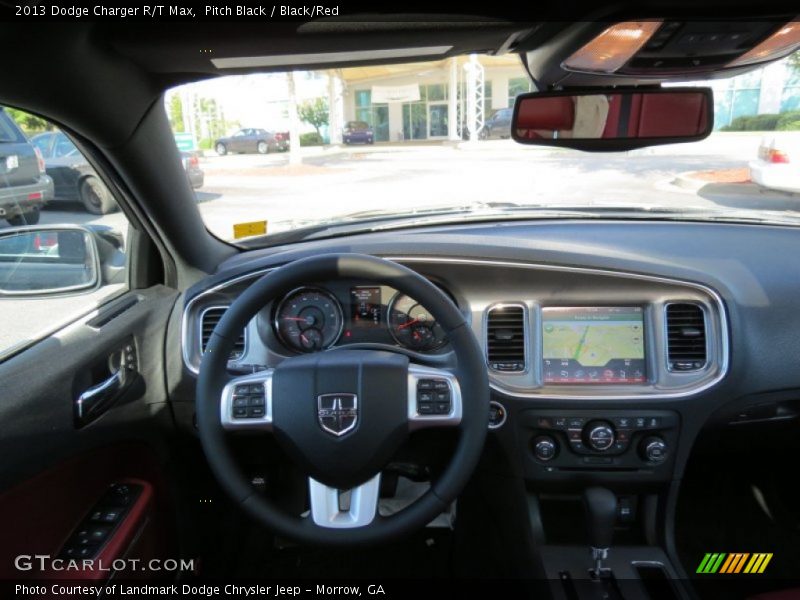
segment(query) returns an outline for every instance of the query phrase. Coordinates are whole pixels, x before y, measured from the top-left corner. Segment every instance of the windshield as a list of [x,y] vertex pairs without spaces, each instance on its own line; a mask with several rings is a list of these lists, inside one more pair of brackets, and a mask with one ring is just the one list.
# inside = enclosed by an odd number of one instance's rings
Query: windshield
[[534,90],[517,56],[468,56],[436,62],[224,77],[173,88],[166,96],[166,108],[179,150],[192,156],[183,162],[207,228],[220,239],[259,245],[392,228],[464,221],[551,218],[652,218],[800,224],[800,54],[732,78],[679,84],[712,87],[714,95],[714,131],[706,140],[611,153],[594,153],[548,147],[519,145],[510,139],[511,112],[516,96]]

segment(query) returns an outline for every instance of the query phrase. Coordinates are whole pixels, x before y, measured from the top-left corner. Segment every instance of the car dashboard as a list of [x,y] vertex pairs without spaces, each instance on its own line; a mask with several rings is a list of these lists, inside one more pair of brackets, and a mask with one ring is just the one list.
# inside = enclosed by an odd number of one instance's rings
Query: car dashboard
[[[798,344],[783,324],[797,317],[785,273],[774,270],[770,256],[787,255],[794,242],[791,228],[699,223],[598,221],[544,221],[524,223],[453,225],[397,232],[382,232],[246,252],[222,265],[218,272],[190,289],[174,321],[180,332],[183,373],[173,387],[189,399],[207,337],[227,307],[251,283],[286,262],[324,252],[362,252],[402,263],[435,283],[457,305],[483,348],[492,392],[491,426],[492,434],[527,481],[569,484],[574,481],[667,482],[680,477],[696,435],[708,424],[746,421],[749,409],[777,390],[799,388],[796,376],[779,366],[778,348]],[[288,356],[351,346],[393,350],[408,355],[412,362],[446,368],[455,360],[451,345],[422,305],[374,281],[313,281],[268,302],[244,330],[228,366],[239,374],[274,367]],[[779,405],[768,415],[782,413]]]

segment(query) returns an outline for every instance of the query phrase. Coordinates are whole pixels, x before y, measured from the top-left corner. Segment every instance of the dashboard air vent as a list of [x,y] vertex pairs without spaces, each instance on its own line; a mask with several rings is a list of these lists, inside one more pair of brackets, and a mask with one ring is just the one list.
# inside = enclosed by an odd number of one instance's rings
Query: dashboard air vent
[[[201,354],[205,352],[212,333],[218,323],[221,319],[228,307],[224,306],[218,307],[211,307],[204,310],[201,314]],[[238,360],[244,355],[245,345],[245,331],[243,330],[236,342],[230,356],[230,360]]]
[[683,303],[667,304],[666,313],[668,354],[669,368],[674,371],[690,371],[702,369],[706,364],[707,360],[705,315],[702,307],[696,304]]
[[493,370],[504,372],[520,372],[525,370],[525,342],[526,328],[524,307],[515,305],[501,305],[489,309],[487,316],[487,359],[489,367]]

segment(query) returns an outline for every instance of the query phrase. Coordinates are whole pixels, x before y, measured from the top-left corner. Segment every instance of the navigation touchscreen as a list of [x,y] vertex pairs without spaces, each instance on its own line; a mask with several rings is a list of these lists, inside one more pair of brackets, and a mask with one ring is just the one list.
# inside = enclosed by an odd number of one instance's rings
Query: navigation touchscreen
[[642,307],[550,307],[542,309],[543,365],[544,382],[548,384],[633,384],[646,382],[643,327],[644,323]]

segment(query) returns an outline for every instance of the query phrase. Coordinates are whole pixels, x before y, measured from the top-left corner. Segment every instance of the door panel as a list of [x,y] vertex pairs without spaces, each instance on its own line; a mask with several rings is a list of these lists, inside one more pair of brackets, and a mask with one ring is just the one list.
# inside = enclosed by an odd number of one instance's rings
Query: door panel
[[[94,558],[106,565],[123,556],[145,560],[166,555],[172,551],[173,541],[167,488],[157,457],[148,445],[140,443],[128,443],[103,447],[59,464],[17,485],[0,495],[0,510],[3,516],[3,542],[0,546],[0,579],[25,578],[36,579],[49,578],[102,579],[109,574],[98,570],[70,572],[34,569],[21,572],[14,568],[15,558],[20,555],[59,556],[70,543],[86,516],[107,491],[110,482],[141,486],[142,493]],[[59,502],[52,501],[57,495]]]
[[[0,550],[0,564],[13,570],[13,557],[19,554],[48,554],[55,557],[69,536],[110,485],[126,481],[140,481],[148,493],[148,501],[141,509],[151,530],[136,535],[161,551],[167,547],[169,523],[162,463],[167,455],[166,442],[173,426],[165,385],[163,353],[167,321],[178,294],[164,285],[130,292],[0,364],[0,377],[4,390],[0,404],[0,456],[14,456],[14,460],[0,461],[0,531],[4,532]],[[135,350],[135,370],[131,384],[89,423],[81,426],[76,421],[75,402],[84,391],[112,375],[107,359],[132,346]],[[19,572],[0,572],[0,577],[20,576]],[[122,539],[114,537],[107,546],[119,546]]]

